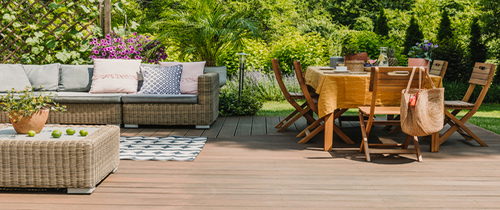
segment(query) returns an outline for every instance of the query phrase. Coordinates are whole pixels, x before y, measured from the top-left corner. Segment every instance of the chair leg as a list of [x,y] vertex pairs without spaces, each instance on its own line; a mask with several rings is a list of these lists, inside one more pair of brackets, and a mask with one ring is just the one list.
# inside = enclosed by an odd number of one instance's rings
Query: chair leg
[[402,149],[407,149],[409,145],[409,144],[412,139],[410,135],[407,135],[403,144],[402,145]]
[[301,132],[295,137],[302,137],[308,135],[308,133],[309,133],[321,124],[324,120],[325,119],[321,118],[317,120],[313,123],[307,127]]
[[322,124],[316,128],[311,132],[308,134],[302,139],[297,143],[303,144],[307,142],[313,137],[321,131],[324,130],[325,126],[324,122],[323,124]]
[[447,139],[456,131],[460,130],[458,129],[463,129],[470,136],[483,147],[489,146],[485,143],[475,134],[468,128],[467,128],[464,123],[469,119],[464,117],[461,119],[456,118],[453,114],[445,110],[446,117],[447,116],[450,120],[450,122],[454,125],[446,131],[440,138],[439,141],[439,145],[443,143]]
[[417,136],[413,136],[413,141],[418,162],[422,162],[422,156],[420,150],[418,139],[418,137]]
[[275,128],[279,128],[281,127],[285,124],[293,117],[298,113],[300,113],[296,110],[295,110],[284,119],[277,124],[276,123]]

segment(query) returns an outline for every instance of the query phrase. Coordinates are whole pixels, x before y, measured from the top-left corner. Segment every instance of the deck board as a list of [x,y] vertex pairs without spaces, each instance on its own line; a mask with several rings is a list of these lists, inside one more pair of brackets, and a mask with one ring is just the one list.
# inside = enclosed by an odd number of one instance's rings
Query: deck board
[[[191,209],[383,209],[498,209],[500,202],[500,136],[472,125],[467,125],[490,146],[482,147],[472,141],[463,140],[460,135],[455,134],[441,146],[439,153],[429,153],[429,141],[421,141],[423,163],[416,162],[414,155],[388,156],[378,155],[372,156],[372,162],[365,162],[364,154],[357,152],[361,138],[359,123],[344,121],[342,128],[357,144],[349,145],[335,137],[333,152],[322,151],[322,134],[318,135],[306,144],[298,144],[297,131],[307,125],[303,118],[294,124],[292,129],[279,134],[273,126],[279,121],[279,117],[221,117],[207,130],[197,130],[189,126],[167,126],[155,127],[147,126],[136,129],[122,129],[121,136],[148,135],[156,136],[177,135],[200,135],[209,137],[206,144],[194,162],[122,160],[116,173],[109,175],[96,189],[92,195],[69,195],[58,193],[0,191],[0,202],[3,209]],[[389,138],[400,141],[404,138],[403,134],[389,135],[377,125],[373,130],[370,141]]]

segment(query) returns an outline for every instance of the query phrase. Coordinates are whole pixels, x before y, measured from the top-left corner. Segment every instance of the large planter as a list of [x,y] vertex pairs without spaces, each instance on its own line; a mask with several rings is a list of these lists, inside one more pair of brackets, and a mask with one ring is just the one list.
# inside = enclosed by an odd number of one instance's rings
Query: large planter
[[215,67],[204,67],[204,72],[217,72],[219,75],[219,86],[223,86],[226,82],[227,76],[227,67],[225,66],[217,66]]
[[30,130],[34,130],[37,134],[38,133],[42,130],[46,123],[48,118],[48,115],[50,111],[49,109],[42,109],[44,110],[39,110],[30,116],[25,116],[15,122],[13,121],[18,118],[16,116],[20,115],[17,113],[12,113],[8,114],[14,118],[10,118],[10,121],[15,130],[18,134],[28,134],[26,133]]
[[408,61],[408,66],[411,67],[418,66],[416,67],[420,66],[424,66],[428,72],[429,68],[430,70],[430,61],[422,58],[409,58]]

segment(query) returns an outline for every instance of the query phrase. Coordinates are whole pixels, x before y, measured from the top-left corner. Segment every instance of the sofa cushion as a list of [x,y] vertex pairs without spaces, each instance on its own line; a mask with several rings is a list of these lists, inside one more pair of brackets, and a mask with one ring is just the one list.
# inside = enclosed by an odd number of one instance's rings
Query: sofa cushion
[[90,92],[91,93],[137,93],[138,79],[139,72],[140,70],[141,60],[133,60],[111,59],[94,59],[94,70]]
[[7,91],[12,89],[13,88],[17,90],[22,90],[26,88],[26,86],[31,86],[31,84],[26,74],[22,65],[20,64],[0,64],[0,92],[7,92]]
[[176,104],[194,104],[198,103],[198,96],[194,94],[169,95],[167,94],[128,94],[122,96],[122,101],[124,104],[145,103],[155,103]]
[[36,90],[40,90],[42,89],[50,91],[55,91],[58,89],[60,65],[58,62],[53,64],[41,65],[23,65],[24,70],[29,79],[32,87]]
[[60,72],[59,91],[72,92],[88,92],[90,89],[92,79],[93,71],[93,65],[61,65]]
[[180,82],[182,71],[182,65],[176,65],[171,67],[148,67],[142,66],[141,68],[142,74],[144,78],[144,83],[139,93],[142,94],[180,94]]
[[164,66],[167,67],[176,65],[181,64],[183,65],[183,71],[181,77],[180,88],[180,92],[183,94],[197,94],[198,88],[198,77],[203,74],[204,68],[206,61],[201,61],[203,62],[188,62],[184,63],[178,62],[160,62],[160,66]]
[[92,94],[85,92],[59,92],[53,95],[57,95],[54,99],[55,102],[64,104],[67,103],[90,104],[100,104],[104,103],[111,104],[117,104],[121,103],[121,97],[127,94],[119,93],[108,93]]

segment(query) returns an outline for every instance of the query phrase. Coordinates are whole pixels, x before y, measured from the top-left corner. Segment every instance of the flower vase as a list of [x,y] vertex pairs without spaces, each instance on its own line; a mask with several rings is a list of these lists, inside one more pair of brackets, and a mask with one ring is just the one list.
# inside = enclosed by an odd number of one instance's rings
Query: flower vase
[[39,110],[31,115],[32,116],[24,116],[17,120],[17,116],[22,115],[16,112],[10,113],[9,116],[11,116],[10,121],[13,127],[18,134],[27,134],[29,130],[33,130],[37,133],[41,133],[40,132],[46,124],[50,110],[51,109],[42,109],[44,110]]
[[411,67],[417,66],[421,66],[425,67],[428,72],[430,68],[430,61],[422,58],[409,58],[408,61],[408,66]]

